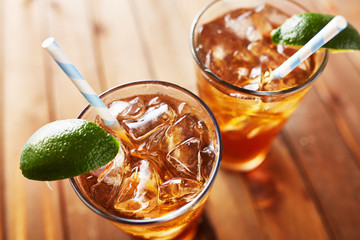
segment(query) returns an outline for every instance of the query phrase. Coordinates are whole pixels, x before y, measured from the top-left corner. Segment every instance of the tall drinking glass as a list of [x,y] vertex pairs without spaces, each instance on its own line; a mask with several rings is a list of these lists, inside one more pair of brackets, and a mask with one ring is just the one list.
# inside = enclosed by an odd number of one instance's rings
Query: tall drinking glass
[[320,75],[326,64],[328,56],[328,50],[319,50],[283,79],[271,79],[271,72],[293,54],[297,49],[292,47],[272,44],[270,37],[270,32],[281,24],[289,17],[295,14],[306,12],[305,8],[294,2],[285,0],[223,0],[212,2],[202,10],[193,23],[191,31],[191,50],[196,63],[197,84],[199,96],[204,100],[214,114],[220,126],[223,143],[223,156],[222,167],[231,170],[248,172],[260,165],[265,158],[273,140],[297,107],[314,82]]
[[114,160],[107,165],[90,173],[75,177],[70,179],[72,186],[79,197],[90,209],[111,222],[125,232],[141,239],[192,239],[196,233],[198,224],[212,185],[219,169],[222,150],[219,128],[213,115],[205,104],[196,96],[190,92],[178,86],[169,83],[157,81],[140,81],[122,85],[109,90],[100,96],[111,112],[116,115],[124,132],[116,133],[107,128],[91,106],[87,106],[81,113],[78,118],[94,121],[121,141],[121,150]]

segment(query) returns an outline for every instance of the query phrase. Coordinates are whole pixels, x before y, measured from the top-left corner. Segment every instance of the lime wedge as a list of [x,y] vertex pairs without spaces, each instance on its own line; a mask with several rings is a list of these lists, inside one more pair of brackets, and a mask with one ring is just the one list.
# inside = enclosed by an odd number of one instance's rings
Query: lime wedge
[[[301,46],[305,45],[308,41],[320,31],[326,24],[332,20],[333,16],[317,13],[304,13],[295,15],[286,20],[279,28],[275,29],[271,32],[271,38],[274,44]],[[327,48],[333,51],[339,51],[360,50],[360,37],[358,32],[352,25],[348,24],[346,28],[327,43],[322,47]]]
[[34,133],[28,140],[23,148],[20,160],[20,168],[24,176],[30,179],[37,180],[58,180],[75,176],[94,170],[104,165],[114,158],[118,152],[120,143],[111,135],[106,132],[99,126],[92,122],[79,119],[71,119],[52,122],[44,126]]

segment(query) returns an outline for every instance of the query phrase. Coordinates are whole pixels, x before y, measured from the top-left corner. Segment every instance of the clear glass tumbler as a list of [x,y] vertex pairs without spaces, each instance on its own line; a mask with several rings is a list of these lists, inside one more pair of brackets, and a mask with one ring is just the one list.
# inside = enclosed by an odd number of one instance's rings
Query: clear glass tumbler
[[[115,110],[124,106],[123,99],[133,99],[134,107],[129,109],[124,116],[126,124],[125,129],[130,140],[141,149],[140,154],[132,149],[124,152],[131,155],[131,161],[136,160],[135,167],[129,171],[121,181],[116,181],[109,191],[107,184],[103,195],[95,197],[92,191],[94,185],[89,186],[88,177],[99,176],[99,172],[104,170],[97,170],[92,173],[71,178],[70,181],[76,193],[83,203],[96,213],[108,220],[126,233],[141,239],[191,239],[195,236],[198,224],[212,185],[219,169],[222,152],[222,147],[220,133],[216,120],[211,112],[201,99],[189,91],[173,84],[159,81],[139,81],[118,86],[107,91],[100,96],[103,102],[112,110],[113,103],[117,103]],[[193,129],[176,128],[172,130],[161,128],[155,126],[150,129],[150,133],[145,132],[146,140],[140,139],[134,140],[126,127],[137,125],[141,126],[142,122],[131,120],[129,116],[137,111],[137,106],[141,106],[142,96],[151,96],[150,104],[153,111],[139,114],[136,118],[148,121],[153,124],[151,119],[160,116],[160,111],[170,106],[176,111],[185,114],[178,121],[171,123],[172,127],[184,120],[191,122],[193,118],[188,118],[188,114],[196,116],[200,121],[192,125],[195,129],[206,129],[206,134],[200,137],[208,136],[212,146],[195,153],[197,159],[204,159],[210,156],[212,160],[205,166],[198,162],[197,168],[201,174],[195,179],[190,179],[187,172],[182,172],[181,165],[176,166],[180,169],[172,168],[171,173],[167,172],[167,168],[157,176],[164,175],[165,180],[160,180],[160,184],[169,183],[175,183],[183,181],[180,185],[166,185],[163,189],[168,189],[167,195],[177,191],[179,186],[184,187],[182,195],[187,196],[186,191],[195,186],[201,185],[200,191],[190,201],[185,204],[175,196],[164,201],[172,200],[170,204],[166,205],[166,209],[162,209],[162,205],[157,206],[148,213],[144,211],[143,217],[129,217],[116,213],[111,204],[111,208],[99,202],[114,202],[114,197],[108,197],[107,195],[123,186],[128,195],[131,184],[126,185],[128,178],[132,178],[130,183],[134,184],[135,179],[144,176],[148,179],[155,179],[151,175],[153,171],[140,172],[142,167],[146,167],[152,163],[143,164],[144,160],[152,158],[157,154],[151,150],[164,143],[157,142],[165,138],[176,139],[176,134],[182,132],[191,133]],[[88,105],[81,113],[78,118],[89,120],[97,123],[101,121],[92,107]],[[149,196],[157,199],[161,198],[152,193],[159,192],[152,186],[147,186],[153,182],[151,181],[137,185],[145,185],[151,189],[150,194],[143,192],[135,197],[140,198],[146,195],[146,200],[153,203]],[[191,138],[175,151],[180,151],[188,146],[193,146],[198,143]],[[165,122],[168,115],[162,114],[159,121]],[[162,168],[163,163],[156,162],[156,168]],[[167,104],[158,104],[159,99],[163,99]],[[96,177],[93,184],[98,184],[100,177]],[[116,199],[128,198],[119,194]],[[151,145],[145,145],[145,141],[151,141]],[[112,172],[110,182],[115,179]],[[121,163],[119,168],[126,168]],[[133,206],[137,207],[137,205],[132,201]],[[148,153],[143,151],[146,147]],[[185,151],[184,156],[189,156]],[[173,160],[173,155],[168,159]],[[125,214],[132,215],[129,211]],[[117,172],[123,169],[116,169]],[[171,207],[171,211],[166,210]],[[141,128],[142,133],[144,128]]]
[[270,73],[297,50],[290,47],[273,45],[270,39],[271,30],[279,26],[289,17],[296,14],[308,11],[296,2],[284,0],[223,0],[212,2],[201,11],[194,21],[191,30],[191,51],[196,63],[197,84],[199,96],[207,104],[214,114],[220,126],[223,143],[223,152],[222,167],[230,170],[246,172],[252,170],[261,164],[265,158],[273,140],[297,107],[314,82],[321,74],[325,67],[328,57],[328,50],[319,50],[292,72],[283,79],[269,81]]

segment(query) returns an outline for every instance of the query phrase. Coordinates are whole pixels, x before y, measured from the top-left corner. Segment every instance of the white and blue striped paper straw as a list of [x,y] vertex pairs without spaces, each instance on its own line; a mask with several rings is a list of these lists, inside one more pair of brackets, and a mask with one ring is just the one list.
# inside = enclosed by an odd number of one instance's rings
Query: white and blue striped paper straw
[[56,62],[70,79],[86,99],[94,108],[107,126],[113,130],[121,130],[120,125],[115,116],[113,116],[106,106],[101,100],[88,83],[83,77],[77,69],[71,62],[69,59],[61,49],[54,39],[54,38],[50,37],[43,41],[42,46],[44,48],[47,50]]
[[277,68],[272,72],[272,78],[274,79],[283,78],[294,69],[302,62],[306,59],[312,54],[344,29],[347,27],[347,23],[346,19],[342,16],[336,16],[321,30],[307,43],[301,48],[293,55]]

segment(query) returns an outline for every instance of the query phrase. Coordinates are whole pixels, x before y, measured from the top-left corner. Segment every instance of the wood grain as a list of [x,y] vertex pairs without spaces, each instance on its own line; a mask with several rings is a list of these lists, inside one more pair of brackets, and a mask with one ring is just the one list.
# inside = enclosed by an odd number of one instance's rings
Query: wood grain
[[[78,198],[67,180],[45,183],[24,179],[19,168],[19,161],[22,148],[26,141],[35,131],[46,123],[60,119],[75,118],[87,103],[71,82],[50,57],[40,46],[45,37],[53,36],[97,93],[119,84],[137,80],[154,79],[172,82],[196,92],[194,65],[189,46],[189,36],[190,26],[198,11],[210,1],[206,0],[89,0],[2,0],[0,4],[0,86],[0,239],[32,240],[105,239],[132,239],[110,223],[88,209]],[[275,240],[290,239],[351,240],[360,239],[360,107],[360,65],[360,56],[358,52],[331,54],[325,70],[274,143],[266,160],[259,168],[247,174],[233,173],[221,170],[213,187],[198,234],[196,239],[242,239],[251,240],[270,239]],[[360,2],[356,0],[337,1],[333,0],[301,0],[302,4],[312,11],[344,15],[353,26],[360,30]]]

